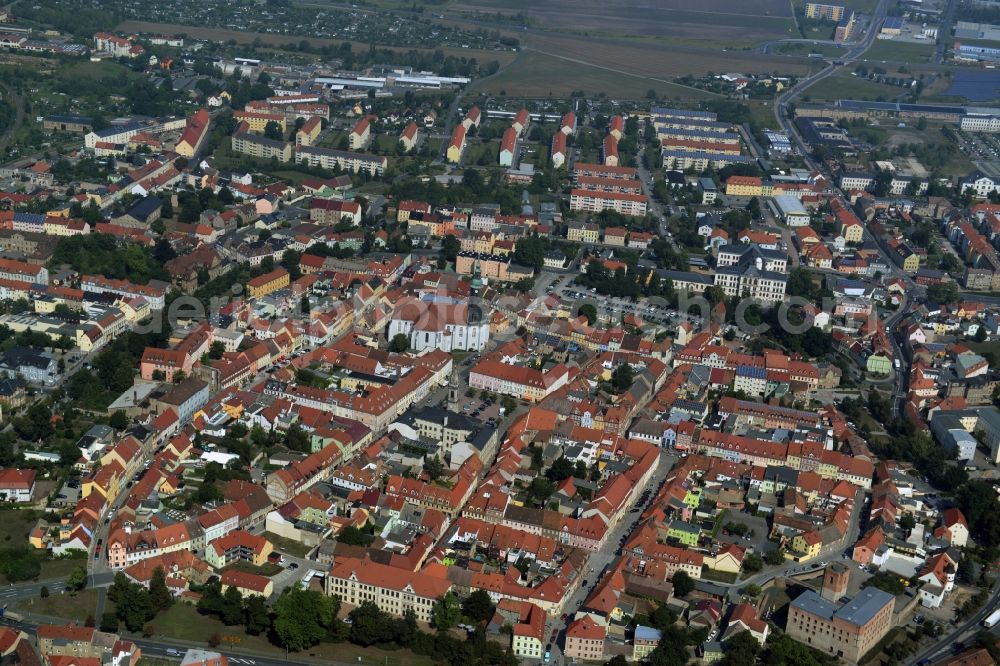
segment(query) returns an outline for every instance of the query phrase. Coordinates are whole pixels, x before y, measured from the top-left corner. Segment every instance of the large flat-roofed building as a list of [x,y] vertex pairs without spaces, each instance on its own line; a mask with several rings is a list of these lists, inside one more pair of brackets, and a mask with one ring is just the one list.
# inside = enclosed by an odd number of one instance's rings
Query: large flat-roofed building
[[955,37],[957,40],[970,39],[992,41],[1000,41],[1000,25],[962,21],[957,21],[955,27]]
[[807,18],[815,20],[827,20],[839,22],[843,16],[845,8],[841,5],[826,4],[809,2],[806,6],[805,14]]
[[374,176],[381,175],[387,166],[387,157],[307,146],[300,146],[295,153],[295,164],[305,163],[311,166],[317,166],[330,170],[338,169],[357,173],[364,171]]
[[856,597],[842,605],[827,601],[811,589],[801,594],[790,605],[786,631],[791,638],[823,652],[837,657],[851,663],[856,663],[873,648],[891,630],[895,596],[876,588],[869,587],[862,589]]

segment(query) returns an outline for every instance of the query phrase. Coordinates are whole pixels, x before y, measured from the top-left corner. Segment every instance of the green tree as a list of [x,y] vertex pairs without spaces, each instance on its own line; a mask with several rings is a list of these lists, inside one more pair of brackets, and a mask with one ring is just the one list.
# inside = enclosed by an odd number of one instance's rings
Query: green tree
[[216,360],[222,358],[225,351],[225,347],[224,343],[220,340],[216,340],[211,343],[208,354],[210,359]]
[[748,631],[741,631],[730,639],[724,644],[724,659],[719,663],[723,666],[742,666],[755,664],[761,649],[760,642]]
[[631,366],[627,363],[622,363],[613,371],[611,382],[614,389],[620,393],[629,389],[632,385],[634,378]]
[[450,590],[436,602],[432,612],[432,625],[440,631],[445,631],[453,627],[458,624],[461,618],[461,607],[457,598]]
[[785,561],[784,552],[780,549],[776,549],[766,553],[763,560],[769,565],[775,566],[781,564]]
[[114,611],[107,611],[102,614],[100,625],[100,630],[106,632],[113,633],[117,633],[119,629],[119,620]]
[[578,314],[582,316],[586,317],[588,325],[593,325],[597,320],[597,316],[598,314],[595,306],[590,303],[585,303],[579,307]]
[[545,477],[557,482],[561,481],[573,475],[576,470],[574,464],[564,456],[560,456],[553,463],[547,472]]
[[70,574],[67,580],[66,587],[71,591],[76,591],[81,590],[85,587],[87,580],[87,575],[86,571],[83,567],[77,566]]
[[288,588],[274,604],[275,615],[274,624],[274,631],[282,645],[293,651],[299,651],[317,644],[325,637],[335,615],[335,604],[334,599],[312,590],[303,590],[298,585]]
[[336,541],[349,545],[365,547],[371,544],[374,536],[354,526],[346,526],[336,535]]
[[400,353],[407,351],[409,347],[409,336],[400,332],[392,338],[389,344],[389,352]]
[[449,262],[455,262],[461,247],[460,241],[453,234],[448,234],[441,240],[441,256]]
[[124,411],[121,410],[117,410],[110,416],[108,425],[116,430],[124,430],[129,425],[129,420]]
[[226,589],[222,596],[222,601],[220,609],[220,618],[226,626],[231,626],[239,624],[244,620],[243,601],[243,595],[236,586],[231,586]]
[[158,613],[165,610],[171,606],[173,602],[173,597],[166,584],[166,577],[165,572],[162,566],[158,566],[154,570],[151,577],[149,591],[150,599],[154,613]]
[[677,571],[673,576],[671,580],[675,595],[679,597],[686,597],[690,592],[694,590],[694,582],[690,576],[690,575],[683,571]]
[[351,621],[350,638],[352,642],[366,647],[377,643],[384,642],[388,637],[391,641],[389,634],[389,619],[384,612],[379,609],[377,605],[370,601],[365,601],[358,607],[351,611],[349,617]]
[[264,597],[257,595],[251,595],[244,600],[243,612],[244,618],[244,623],[247,633],[253,635],[259,635],[267,632],[270,627],[270,618],[266,601]]
[[432,481],[434,481],[441,477],[444,473],[444,466],[438,458],[434,456],[426,456],[423,467],[424,473],[425,471]]
[[153,608],[149,592],[139,585],[131,584],[122,593],[117,603],[116,610],[118,617],[122,620],[129,631],[138,632],[154,615]]
[[760,571],[763,567],[763,561],[759,554],[755,553],[751,553],[744,559],[743,566],[743,570],[748,573],[755,573]]
[[488,593],[484,590],[477,590],[470,594],[463,604],[462,609],[465,615],[475,623],[484,623],[493,617],[494,611],[494,605]]
[[282,130],[278,122],[271,120],[265,125],[264,132],[265,139],[266,138],[277,141],[281,141],[283,138]]

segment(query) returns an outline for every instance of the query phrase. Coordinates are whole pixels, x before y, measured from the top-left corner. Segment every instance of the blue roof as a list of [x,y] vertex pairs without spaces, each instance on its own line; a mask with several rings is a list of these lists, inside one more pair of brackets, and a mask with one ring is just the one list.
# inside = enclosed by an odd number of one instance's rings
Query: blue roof
[[714,121],[718,115],[712,112],[696,110],[671,108],[667,107],[651,107],[651,115],[656,116],[668,116],[683,117],[700,118]]
[[892,16],[887,16],[884,21],[883,25],[883,29],[901,29],[903,26],[903,21],[902,17]]
[[737,375],[761,379],[766,378],[766,368],[746,365],[742,365],[737,368]]
[[662,156],[665,158],[688,158],[707,159],[715,161],[725,161],[731,163],[749,163],[754,161],[751,157],[740,155],[732,155],[725,153],[720,153],[701,151],[691,151],[691,152],[668,150],[670,151],[663,151]]
[[46,215],[42,214],[22,213],[15,213],[12,219],[16,222],[21,222],[42,225],[44,224]]
[[655,628],[642,625],[637,625],[634,634],[634,638],[638,640],[653,641],[659,641],[662,636],[662,632]]
[[118,134],[131,131],[138,131],[144,127],[143,123],[134,122],[121,125],[113,125],[105,129],[100,130],[93,132],[100,138],[118,135]]

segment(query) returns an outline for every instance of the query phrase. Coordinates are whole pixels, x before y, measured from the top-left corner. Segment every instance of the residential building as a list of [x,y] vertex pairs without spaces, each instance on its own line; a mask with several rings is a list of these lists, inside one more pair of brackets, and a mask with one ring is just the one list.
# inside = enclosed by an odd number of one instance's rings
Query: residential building
[[274,159],[282,163],[291,162],[293,153],[291,142],[276,140],[250,133],[236,133],[231,138],[231,147],[233,152],[247,155],[259,159]]
[[387,167],[387,158],[380,156],[344,151],[333,150],[310,146],[302,146],[295,151],[295,162],[299,164],[304,163],[310,166],[317,166],[329,170],[349,171],[356,173],[365,172],[373,176],[380,176]]
[[36,470],[28,469],[6,468],[0,470],[0,496],[5,502],[24,503],[32,501],[35,487]]
[[201,149],[208,135],[210,127],[210,117],[206,109],[202,108],[197,111],[187,122],[185,129],[174,149],[177,154],[190,159],[196,156]]
[[250,298],[260,298],[280,289],[287,287],[290,283],[290,276],[287,270],[283,268],[278,268],[270,272],[251,279],[247,284],[247,293]]
[[598,213],[607,210],[613,210],[621,214],[640,217],[646,215],[647,205],[647,199],[644,195],[615,192],[604,192],[579,189],[572,189],[570,200],[570,209],[594,213]]
[[371,117],[366,116],[359,120],[352,129],[349,135],[349,146],[351,150],[359,151],[367,148],[371,140]]
[[339,557],[326,577],[326,594],[339,596],[342,603],[357,606],[366,601],[371,601],[383,611],[400,618],[406,610],[411,610],[419,622],[431,622],[434,606],[439,598],[451,589],[451,584],[446,577],[439,577],[428,571],[413,571],[374,562],[367,558]]
[[570,659],[584,661],[604,661],[604,644],[607,631],[605,627],[597,623],[590,615],[586,614],[572,622],[566,630],[565,639],[564,656]]

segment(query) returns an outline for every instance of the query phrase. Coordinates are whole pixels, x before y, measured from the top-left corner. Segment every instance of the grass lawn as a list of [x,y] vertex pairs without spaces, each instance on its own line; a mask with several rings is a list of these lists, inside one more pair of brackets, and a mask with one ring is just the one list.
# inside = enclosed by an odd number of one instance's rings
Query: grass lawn
[[482,143],[470,143],[466,148],[463,155],[462,164],[468,166],[495,166],[498,164],[499,146],[499,141],[491,141]]
[[707,568],[703,568],[701,576],[704,579],[726,583],[733,583],[738,579],[738,574],[717,571]]
[[304,557],[312,549],[304,544],[280,536],[270,532],[264,532],[263,536],[269,540],[274,546],[276,551],[284,552],[296,557]]
[[83,622],[89,616],[94,616],[97,607],[98,591],[93,589],[86,589],[74,595],[68,594],[52,594],[46,598],[37,597],[19,600],[16,605],[18,610],[33,613]]
[[318,144],[321,147],[339,150],[347,150],[347,144],[343,143],[347,136],[347,131],[341,131],[331,130],[322,136]]
[[880,98],[890,100],[906,92],[905,88],[890,86],[847,74],[835,74],[818,82],[806,90],[806,94],[813,99],[857,99],[876,100]]
[[618,99],[642,99],[650,89],[672,97],[694,99],[705,99],[713,96],[707,93],[639,75],[629,75],[586,64],[565,60],[542,53],[531,52],[497,75],[484,80],[476,89],[485,92],[503,95],[516,95],[520,97],[566,97],[575,90],[581,90],[591,96],[601,92]]
[[1000,340],[995,340],[990,342],[965,342],[965,344],[977,353],[982,354],[987,352],[991,352],[1000,358]]
[[71,556],[60,558],[43,559],[41,563],[41,573],[38,580],[45,580],[64,577],[69,575],[72,571],[78,567],[86,568],[87,563],[86,554],[82,553],[78,556]]
[[34,527],[38,519],[44,517],[44,512],[27,509],[6,509],[0,512],[0,548],[16,547],[27,544],[27,538],[29,533]]
[[266,563],[260,566],[256,566],[248,562],[242,561],[237,561],[223,568],[222,571],[228,571],[232,570],[255,574],[267,577],[270,577],[279,574],[284,569],[279,565],[270,563]]
[[[194,606],[186,603],[175,603],[172,607],[158,615],[152,622],[155,628],[155,636],[206,644],[211,636],[217,633],[223,640],[223,645],[258,652],[284,656],[284,650],[270,643],[265,636],[253,636],[245,634],[241,626],[228,627],[216,618],[199,614]],[[414,654],[407,650],[387,651],[372,647],[364,648],[346,643],[324,643],[309,649],[300,655],[344,663],[346,662],[377,665],[414,666],[431,666],[434,662],[428,658]],[[293,656],[290,663],[295,661]]]
[[399,139],[398,135],[390,134],[379,134],[375,136],[372,149],[378,154],[394,155],[399,144]]
[[881,60],[912,63],[925,63],[931,61],[935,48],[935,42],[922,43],[906,42],[891,40],[875,40],[874,44],[865,52],[864,57],[870,61],[875,60]]

